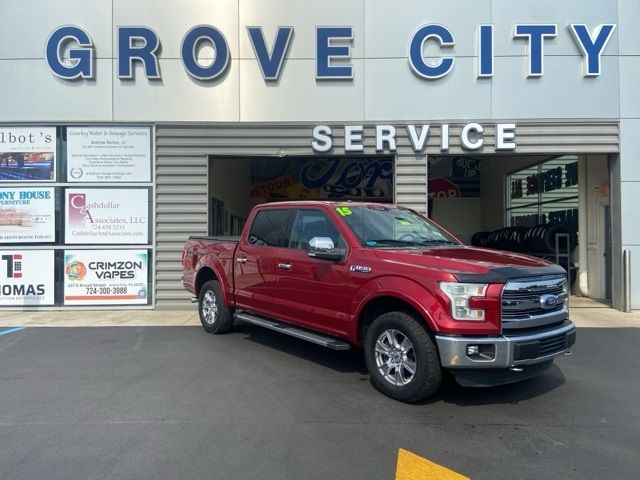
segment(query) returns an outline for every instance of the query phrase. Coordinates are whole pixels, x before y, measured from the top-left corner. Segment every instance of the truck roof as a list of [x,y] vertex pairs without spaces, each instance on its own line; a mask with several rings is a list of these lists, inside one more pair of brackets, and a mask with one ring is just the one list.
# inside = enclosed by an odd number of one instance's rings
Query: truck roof
[[349,200],[345,201],[314,200],[313,200],[294,200],[290,201],[279,201],[256,205],[256,208],[268,206],[269,207],[289,207],[293,208],[297,207],[325,205],[330,207],[350,205],[357,206],[370,206],[393,207],[404,208],[395,204],[378,202],[354,201]]

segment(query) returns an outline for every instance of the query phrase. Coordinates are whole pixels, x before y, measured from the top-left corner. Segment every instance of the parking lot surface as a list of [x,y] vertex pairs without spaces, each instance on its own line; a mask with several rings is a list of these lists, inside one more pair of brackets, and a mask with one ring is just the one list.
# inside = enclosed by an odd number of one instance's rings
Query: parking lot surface
[[563,357],[542,376],[524,383],[489,389],[467,389],[450,382],[429,402],[409,406],[384,397],[370,386],[361,351],[335,352],[242,323],[230,335],[210,336],[198,327],[0,328],[0,476],[1,480],[62,479],[394,479],[398,449],[403,448],[474,479],[640,479],[640,362],[638,352],[640,328],[580,329],[573,357]]

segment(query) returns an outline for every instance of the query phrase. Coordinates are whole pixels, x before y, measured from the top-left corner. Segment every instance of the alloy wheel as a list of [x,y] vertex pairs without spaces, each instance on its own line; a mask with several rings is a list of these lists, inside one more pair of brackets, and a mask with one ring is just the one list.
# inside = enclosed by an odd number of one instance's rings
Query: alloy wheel
[[414,377],[417,365],[415,351],[412,343],[408,337],[399,330],[391,329],[387,329],[380,334],[375,345],[375,358],[377,367],[380,374],[386,381],[395,386],[400,387],[405,386],[411,382]]
[[206,323],[210,325],[214,324],[217,318],[218,312],[218,308],[215,295],[213,291],[209,290],[204,293],[201,307],[202,311],[202,315]]

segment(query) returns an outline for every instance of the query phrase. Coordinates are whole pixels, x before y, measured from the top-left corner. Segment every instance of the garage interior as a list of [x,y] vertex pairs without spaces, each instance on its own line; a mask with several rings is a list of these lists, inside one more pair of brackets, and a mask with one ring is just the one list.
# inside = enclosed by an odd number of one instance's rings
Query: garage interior
[[259,203],[294,200],[372,201],[386,203],[393,203],[394,157],[389,155],[352,157],[340,156],[317,157],[309,156],[270,156],[209,158],[209,235],[239,235],[252,208]]
[[510,156],[505,155],[485,155],[481,156],[430,156],[428,162],[429,216],[444,226],[465,243],[528,254],[548,259],[569,269],[572,293],[608,302],[611,298],[611,231],[609,183],[610,175],[607,155]]
[[[609,168],[608,155],[509,156],[505,155],[449,156],[429,155],[428,160],[428,215],[465,243],[534,255],[556,262],[570,271],[571,293],[607,302],[611,299],[611,242],[609,204]],[[259,203],[289,200],[364,200],[388,203],[394,202],[394,157],[390,155],[368,156],[289,156],[209,157],[209,235],[239,235],[252,208]]]

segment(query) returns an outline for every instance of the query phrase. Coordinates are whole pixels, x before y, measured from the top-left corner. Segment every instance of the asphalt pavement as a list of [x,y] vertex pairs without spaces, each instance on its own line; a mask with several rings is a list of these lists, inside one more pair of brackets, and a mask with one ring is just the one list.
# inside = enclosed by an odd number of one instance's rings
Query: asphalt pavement
[[174,479],[394,479],[398,449],[403,448],[474,479],[566,479],[631,480],[640,478],[640,365],[638,328],[580,328],[573,356],[560,358],[544,375],[524,383],[488,389],[467,389],[449,382],[437,396],[420,405],[406,405],[384,397],[370,386],[361,351],[336,352],[243,323],[228,335],[212,336],[198,327],[0,328],[0,480]]

